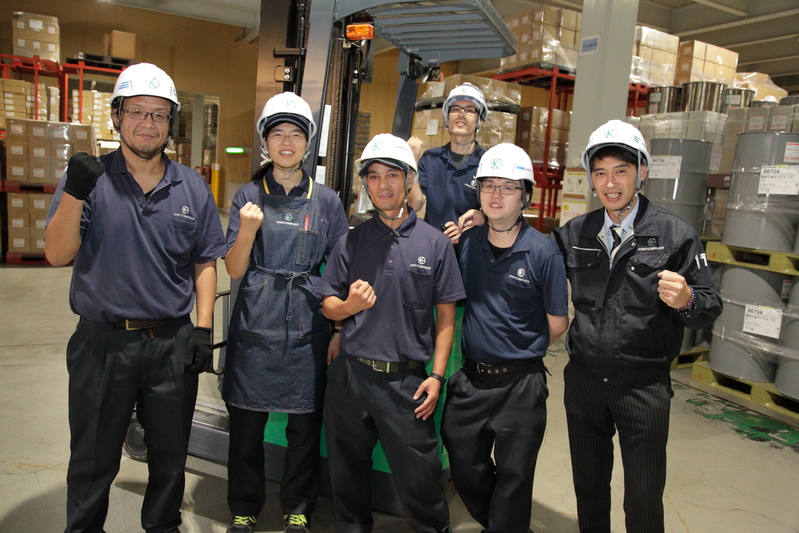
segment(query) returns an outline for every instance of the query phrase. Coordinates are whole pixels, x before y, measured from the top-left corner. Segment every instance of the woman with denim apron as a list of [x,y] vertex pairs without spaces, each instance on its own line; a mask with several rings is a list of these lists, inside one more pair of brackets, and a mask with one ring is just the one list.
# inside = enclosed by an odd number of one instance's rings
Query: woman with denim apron
[[232,278],[242,278],[231,315],[222,395],[230,414],[228,474],[228,502],[232,517],[227,533],[251,533],[265,499],[264,455],[263,446],[264,431],[270,412],[288,413],[287,444],[280,498],[286,532],[309,532],[309,518],[315,507],[319,473],[320,434],[328,356],[337,354],[339,334],[331,335],[330,322],[321,315],[321,301],[314,290],[320,279],[320,269],[340,236],[349,229],[341,202],[331,189],[315,182],[301,168],[308,144],[316,129],[308,104],[292,92],[278,94],[267,102],[256,127],[262,140],[262,150],[270,161],[234,196],[227,236],[226,267]]

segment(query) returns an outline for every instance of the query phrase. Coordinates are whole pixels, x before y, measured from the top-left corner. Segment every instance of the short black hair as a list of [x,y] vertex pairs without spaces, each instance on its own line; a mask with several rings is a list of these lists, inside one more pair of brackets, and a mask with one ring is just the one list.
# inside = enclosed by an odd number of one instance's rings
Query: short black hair
[[590,169],[593,171],[594,161],[600,159],[605,159],[609,157],[614,158],[634,166],[638,169],[639,159],[643,162],[643,158],[637,153],[627,148],[617,145],[609,145],[601,147],[592,154],[590,160]]

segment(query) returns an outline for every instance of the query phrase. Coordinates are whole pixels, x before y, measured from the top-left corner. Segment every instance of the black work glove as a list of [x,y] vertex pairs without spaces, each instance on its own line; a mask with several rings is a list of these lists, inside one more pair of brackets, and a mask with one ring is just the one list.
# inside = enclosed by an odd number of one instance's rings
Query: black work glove
[[188,342],[185,361],[186,370],[190,373],[197,374],[213,370],[213,347],[210,328],[195,327],[193,332]]
[[67,169],[67,179],[63,188],[64,191],[79,200],[85,200],[94,188],[98,179],[104,172],[104,168],[95,157],[85,152],[79,152],[72,155],[69,161]]

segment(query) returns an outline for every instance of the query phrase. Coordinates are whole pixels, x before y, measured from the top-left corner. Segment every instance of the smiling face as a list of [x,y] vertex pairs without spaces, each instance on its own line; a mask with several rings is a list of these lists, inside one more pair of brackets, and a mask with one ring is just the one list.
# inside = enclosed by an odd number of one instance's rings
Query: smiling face
[[169,114],[173,111],[170,102],[163,98],[151,96],[135,96],[125,99],[122,103],[122,112],[114,112],[114,119],[119,129],[119,132],[125,146],[141,156],[149,157],[158,154],[168,139],[170,126],[169,122],[163,123],[155,122],[150,114],[143,120],[136,120],[131,118],[125,113],[129,110],[138,110],[144,113],[158,113]]
[[269,157],[275,166],[282,169],[295,169],[300,166],[306,151],[307,140],[305,132],[298,126],[289,122],[285,122],[277,125],[270,130],[266,136],[266,146]]
[[[392,167],[380,162],[373,162],[369,166],[364,178],[370,199],[375,206],[389,216],[396,216],[404,203],[407,191],[414,180],[402,170]],[[406,176],[411,178],[406,180]]]
[[[518,218],[523,207],[523,185],[521,181],[502,178],[488,177],[482,180],[480,187],[480,205],[487,219],[497,226],[502,227],[514,223]],[[507,193],[512,190],[512,194],[503,194],[503,187]],[[489,192],[491,188],[495,189]]]
[[[464,99],[455,101],[450,108],[448,118],[448,130],[451,135],[469,136],[475,134],[479,117],[479,109],[473,101]],[[467,114],[467,111],[474,111],[473,115]]]
[[[634,164],[609,156],[604,158],[594,158],[591,163],[591,175],[597,196],[613,220],[618,222],[617,211],[628,205],[633,199],[636,192],[637,169]],[[642,164],[641,169],[641,177],[642,183],[646,176],[646,166]],[[634,206],[634,202],[630,207]]]

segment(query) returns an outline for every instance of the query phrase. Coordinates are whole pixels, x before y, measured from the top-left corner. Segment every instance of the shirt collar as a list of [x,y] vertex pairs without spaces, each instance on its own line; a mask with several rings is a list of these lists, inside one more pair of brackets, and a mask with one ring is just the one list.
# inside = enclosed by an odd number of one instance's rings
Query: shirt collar
[[[270,166],[269,170],[267,172],[265,177],[270,191],[274,191],[278,185],[282,188],[287,196],[291,191],[286,191],[283,185],[276,180],[273,175],[273,171],[274,167]],[[305,172],[301,170],[302,174],[302,177],[297,187],[301,189],[304,194],[308,192],[309,183],[309,179]]]
[[[122,149],[120,148],[113,153],[112,153],[109,166],[106,170],[107,173],[112,174],[129,174]],[[178,175],[177,168],[172,160],[171,160],[163,153],[161,153],[161,158],[164,164],[164,174],[162,181],[165,179],[173,183],[177,183],[182,181],[182,178]]]
[[[404,222],[396,229],[402,237],[409,237],[415,226],[417,219],[416,213],[412,208],[408,207],[408,216]],[[372,216],[371,222],[375,225],[375,232],[378,236],[393,235],[392,229],[383,222],[377,210],[375,210]]]
[[641,204],[640,195],[637,195],[637,199],[634,206],[630,210],[629,214],[621,221],[621,224],[617,224],[613,222],[608,213],[607,209],[604,210],[604,230],[609,236],[611,226],[620,225],[622,229],[622,238],[630,232],[634,227],[634,222]]

